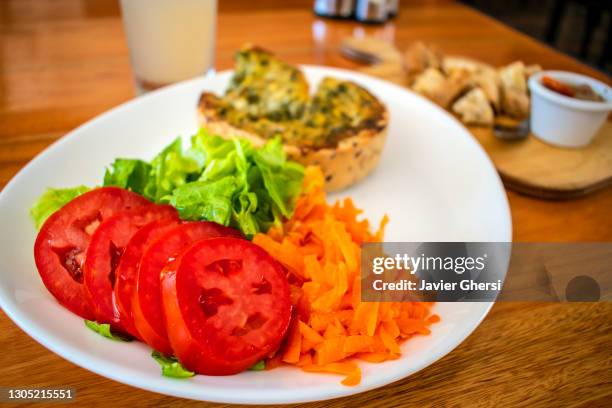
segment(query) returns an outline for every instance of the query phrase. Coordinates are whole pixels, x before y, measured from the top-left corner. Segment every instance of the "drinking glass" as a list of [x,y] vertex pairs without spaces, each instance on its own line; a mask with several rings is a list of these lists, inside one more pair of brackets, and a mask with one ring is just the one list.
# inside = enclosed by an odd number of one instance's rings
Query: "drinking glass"
[[208,73],[213,70],[215,45],[217,0],[121,0],[120,2],[137,92],[140,94],[179,81]]

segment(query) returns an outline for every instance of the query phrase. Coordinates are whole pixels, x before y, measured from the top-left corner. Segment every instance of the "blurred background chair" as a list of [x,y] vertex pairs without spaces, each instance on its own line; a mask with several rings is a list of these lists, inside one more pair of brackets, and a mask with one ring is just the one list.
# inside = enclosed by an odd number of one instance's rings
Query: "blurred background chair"
[[462,2],[471,6],[539,40],[544,41],[559,50],[580,59],[584,62],[609,74],[612,72],[612,0],[510,0],[506,1],[488,0],[463,0]]

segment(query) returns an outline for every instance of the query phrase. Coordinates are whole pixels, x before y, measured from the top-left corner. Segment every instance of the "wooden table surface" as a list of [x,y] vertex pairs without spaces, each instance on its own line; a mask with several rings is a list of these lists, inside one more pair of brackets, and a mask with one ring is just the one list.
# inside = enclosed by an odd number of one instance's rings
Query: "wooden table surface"
[[[612,304],[497,303],[481,326],[452,353],[415,375],[385,387],[356,396],[315,404],[311,406],[516,406],[603,406],[612,399]],[[134,96],[128,53],[117,3],[109,0],[4,0],[0,2],[0,188],[40,151],[75,127]],[[267,47],[288,61],[352,68],[357,65],[338,55],[341,38],[361,31],[394,40],[401,48],[416,39],[438,44],[445,52],[474,57],[498,65],[519,59],[548,68],[578,71],[610,81],[607,77],[467,7],[451,2],[405,2],[398,18],[383,26],[365,26],[352,22],[323,20],[310,12],[311,1],[221,1],[218,20],[217,69],[231,68],[233,51],[247,41]],[[101,377],[76,366],[43,348],[0,313],[0,386],[70,386],[76,388],[78,405],[184,406],[197,403],[146,392]],[[612,187],[584,198],[563,202],[541,201],[509,192],[515,241],[612,241]]]

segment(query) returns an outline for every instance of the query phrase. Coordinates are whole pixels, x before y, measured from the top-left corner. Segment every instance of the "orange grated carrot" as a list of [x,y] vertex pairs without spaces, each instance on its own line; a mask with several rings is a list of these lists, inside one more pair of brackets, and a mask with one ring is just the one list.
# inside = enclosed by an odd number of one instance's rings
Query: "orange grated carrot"
[[315,364],[322,365],[343,360],[346,356],[344,349],[345,337],[336,337],[332,338],[326,339],[321,343],[315,346]]
[[396,322],[395,320],[391,320],[387,321],[383,321],[382,326],[391,336],[394,339],[399,337],[401,333],[399,327]]
[[297,324],[293,323],[290,329],[282,359],[285,363],[297,363],[299,360],[301,352],[301,346],[302,338]]
[[300,356],[300,360],[295,364],[300,367],[312,365],[312,355],[309,353],[305,353]]
[[350,386],[354,386],[358,385],[361,381],[361,370],[358,366],[357,368],[347,375],[341,382],[343,385]]
[[273,357],[272,357],[265,359],[265,370],[270,370],[278,367],[283,365],[282,356],[279,352]]
[[277,259],[285,268],[291,288],[291,297],[295,312],[289,332],[284,344],[274,357],[266,360],[266,370],[284,363],[296,365],[308,372],[323,372],[345,375],[342,384],[349,386],[358,385],[361,379],[361,371],[354,359],[370,362],[380,362],[400,358],[400,344],[411,337],[420,334],[428,334],[430,325],[439,321],[439,316],[430,313],[432,303],[418,302],[362,302],[360,269],[361,257],[361,244],[369,242],[381,242],[388,219],[385,215],[373,234],[369,221],[361,218],[362,211],[358,209],[350,198],[336,202],[333,206],[327,205],[322,172],[317,167],[308,167],[305,172],[303,192],[297,200],[294,215],[282,225],[270,229],[267,234],[257,234],[252,240]]
[[401,353],[399,346],[395,340],[395,338],[389,333],[387,331],[383,325],[380,325],[377,330],[377,335],[381,340],[387,350],[392,353],[399,354]]
[[299,326],[300,332],[305,340],[307,340],[315,345],[321,343],[324,339],[318,332],[311,327],[309,326],[305,323],[301,321],[299,321]]
[[340,363],[332,363],[320,365],[313,364],[311,365],[305,365],[303,368],[304,371],[311,372],[322,372],[342,374],[349,374],[353,372],[358,366],[353,362],[342,362]]
[[430,323],[436,323],[440,321],[440,317],[436,314],[429,316],[427,320]]
[[378,363],[383,362],[389,360],[391,356],[389,353],[377,352],[361,352],[354,355],[359,359],[367,362]]
[[332,363],[321,365],[306,365],[302,366],[302,370],[309,372],[320,372],[337,374],[341,374],[347,376],[342,380],[342,384],[349,386],[359,385],[361,378],[361,371],[358,365],[353,362],[339,362],[337,363]]
[[316,344],[312,342],[305,338],[302,338],[301,345],[301,354],[307,353],[314,349],[317,343]]
[[362,352],[369,352],[373,351],[374,344],[374,340],[371,336],[357,335],[351,335],[346,338],[344,346],[345,353],[352,354]]

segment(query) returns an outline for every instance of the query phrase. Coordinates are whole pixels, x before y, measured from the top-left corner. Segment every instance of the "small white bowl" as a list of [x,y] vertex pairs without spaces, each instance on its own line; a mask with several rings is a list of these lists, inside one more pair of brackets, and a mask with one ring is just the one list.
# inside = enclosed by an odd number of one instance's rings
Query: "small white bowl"
[[[588,145],[605,122],[612,107],[612,89],[602,82],[584,75],[562,71],[544,71],[533,75],[529,78],[528,85],[531,92],[531,130],[535,136],[550,144],[563,147],[580,147]],[[540,82],[544,75],[568,84],[575,85],[587,84],[605,100],[600,102],[581,100],[562,95],[547,88]]]

